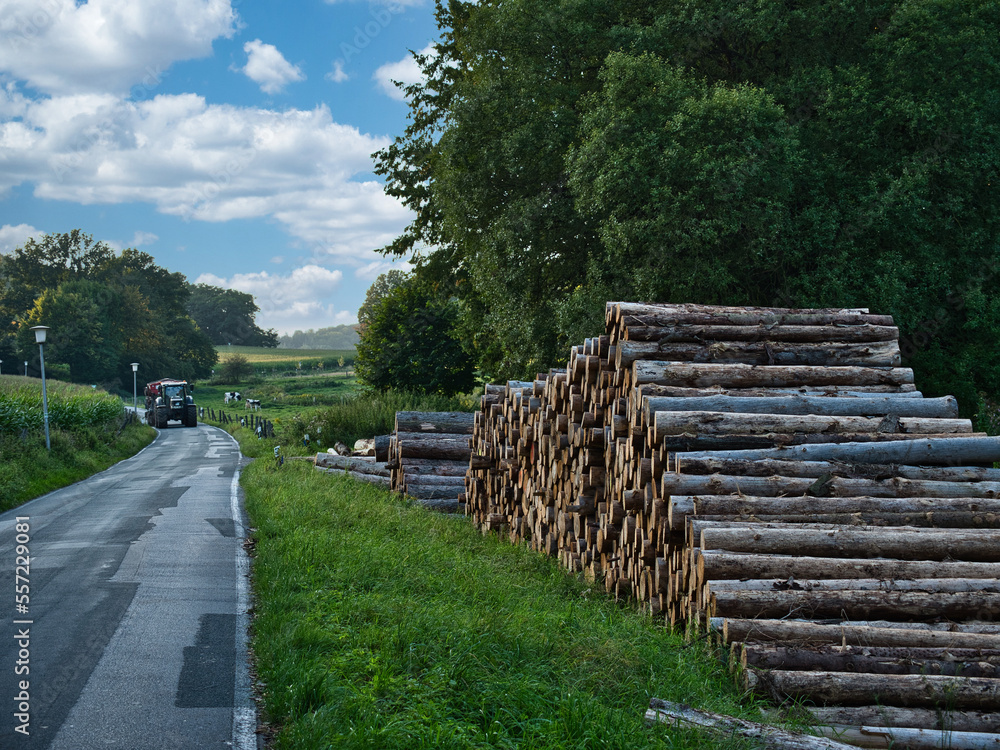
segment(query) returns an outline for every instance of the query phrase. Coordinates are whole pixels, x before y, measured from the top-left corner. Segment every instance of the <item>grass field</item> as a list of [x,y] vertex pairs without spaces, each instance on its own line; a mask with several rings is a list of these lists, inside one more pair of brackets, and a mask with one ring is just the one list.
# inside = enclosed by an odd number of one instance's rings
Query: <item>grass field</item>
[[728,738],[708,738],[696,731],[645,726],[642,718],[651,696],[685,703],[755,719],[756,709],[744,704],[715,653],[702,644],[685,642],[630,606],[616,605],[598,588],[563,570],[552,558],[480,533],[464,518],[431,513],[377,488],[345,477],[320,473],[304,462],[287,462],[280,468],[264,457],[249,466],[242,479],[253,530],[255,600],[253,642],[258,678],[263,686],[265,717],[275,731],[275,749],[359,748],[531,748],[535,750],[574,748],[733,748],[750,746]]

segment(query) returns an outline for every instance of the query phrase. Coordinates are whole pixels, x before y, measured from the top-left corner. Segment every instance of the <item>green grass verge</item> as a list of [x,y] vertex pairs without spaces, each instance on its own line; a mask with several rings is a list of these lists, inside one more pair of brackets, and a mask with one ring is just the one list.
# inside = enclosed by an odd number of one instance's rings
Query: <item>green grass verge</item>
[[381,489],[343,477],[319,473],[306,463],[288,462],[280,468],[264,458],[251,464],[243,475],[247,507],[255,532],[253,645],[267,720],[279,730],[272,745],[280,749],[341,748],[732,748],[748,746],[731,739],[708,738],[697,731],[644,726],[643,715],[651,696],[690,703],[701,708],[748,716],[718,658],[703,645],[690,645],[634,609],[609,602],[602,590],[564,571],[550,558],[474,530],[466,518],[436,514],[407,503]]
[[51,452],[45,448],[44,430],[36,426],[41,423],[41,384],[39,380],[4,375],[0,380],[0,409],[6,416],[0,427],[0,512],[16,507],[31,499],[89,477],[136,453],[152,441],[156,431],[144,425],[133,423],[123,428],[123,408],[118,399],[101,392],[93,392],[91,388],[53,381],[47,382],[51,417],[58,415],[67,428],[59,428],[59,420],[53,420],[50,430]]

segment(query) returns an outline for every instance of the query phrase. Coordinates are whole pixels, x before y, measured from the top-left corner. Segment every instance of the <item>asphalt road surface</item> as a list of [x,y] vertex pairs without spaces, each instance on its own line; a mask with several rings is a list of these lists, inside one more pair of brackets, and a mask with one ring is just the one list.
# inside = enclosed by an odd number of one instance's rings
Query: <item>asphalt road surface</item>
[[246,658],[247,564],[242,545],[244,522],[238,479],[242,457],[234,440],[221,430],[203,425],[193,429],[170,424],[145,451],[103,473],[0,514],[0,749],[82,750],[112,748],[128,750],[256,748],[254,715]]

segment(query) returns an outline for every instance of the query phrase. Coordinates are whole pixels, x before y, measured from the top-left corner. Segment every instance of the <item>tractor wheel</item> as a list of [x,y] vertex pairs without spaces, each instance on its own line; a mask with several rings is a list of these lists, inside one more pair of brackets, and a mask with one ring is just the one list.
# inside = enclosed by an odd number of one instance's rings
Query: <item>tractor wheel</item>
[[197,409],[196,405],[186,405],[184,424],[188,427],[197,427]]
[[168,417],[168,411],[166,407],[162,406],[158,406],[155,410],[155,427],[159,429],[164,429],[167,427]]

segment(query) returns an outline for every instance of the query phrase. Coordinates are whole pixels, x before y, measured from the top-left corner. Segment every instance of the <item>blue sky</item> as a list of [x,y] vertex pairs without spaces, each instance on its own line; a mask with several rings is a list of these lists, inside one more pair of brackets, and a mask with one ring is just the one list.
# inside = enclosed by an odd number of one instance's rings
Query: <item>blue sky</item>
[[406,125],[406,104],[389,80],[414,81],[418,75],[409,50],[425,50],[437,37],[432,0],[162,0],[0,0],[0,252],[10,252],[27,238],[79,228],[117,248],[136,247],[154,256],[159,264],[190,279],[253,293],[261,309],[257,323],[282,333],[353,322],[370,282],[393,265],[374,251],[398,235],[410,219],[407,210],[383,193],[369,154],[389,143]]

